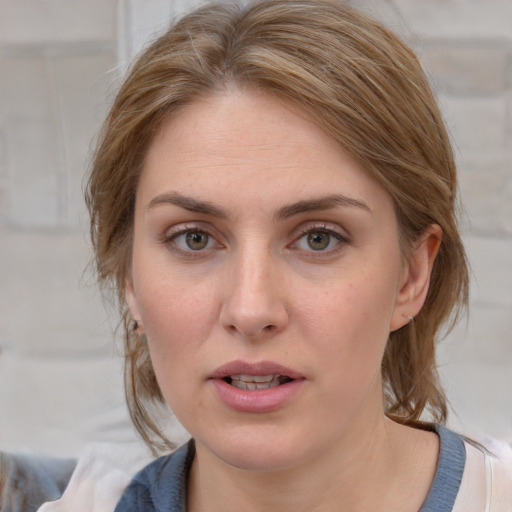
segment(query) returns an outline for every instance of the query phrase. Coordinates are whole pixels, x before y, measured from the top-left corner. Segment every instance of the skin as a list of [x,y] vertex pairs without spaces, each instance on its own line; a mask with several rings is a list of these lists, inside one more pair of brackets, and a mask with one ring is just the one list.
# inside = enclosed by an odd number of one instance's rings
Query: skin
[[[338,143],[296,109],[272,97],[247,91],[232,90],[195,101],[172,116],[160,129],[150,147],[137,192],[131,277],[127,285],[127,303],[147,338],[156,375],[166,401],[196,441],[197,453],[191,471],[188,508],[192,511],[279,510],[310,511],[419,510],[431,484],[437,460],[438,440],[435,434],[397,425],[384,416],[380,365],[389,333],[405,325],[422,308],[441,233],[437,226],[431,226],[414,249],[410,262],[404,263],[399,247],[397,222],[391,198]],[[279,409],[261,414],[235,411],[222,402],[208,378],[219,366],[234,360],[276,362],[304,376],[299,391]],[[311,201],[335,195],[346,197],[345,202],[324,202],[321,209],[312,208]],[[187,235],[200,244],[187,246]]]

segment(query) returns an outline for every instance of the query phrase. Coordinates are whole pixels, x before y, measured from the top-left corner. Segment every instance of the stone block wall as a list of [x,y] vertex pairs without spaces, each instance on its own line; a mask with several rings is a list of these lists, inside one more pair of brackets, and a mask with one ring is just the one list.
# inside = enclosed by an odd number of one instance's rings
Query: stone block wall
[[1,0],[0,5],[0,309],[0,445],[2,449],[27,450],[64,455],[76,453],[86,440],[134,439],[123,402],[121,365],[112,340],[115,319],[109,320],[87,268],[90,255],[86,233],[87,219],[82,193],[82,180],[88,164],[92,139],[104,116],[115,82],[117,59],[117,4],[109,0]]
[[[87,441],[136,442],[123,402],[121,360],[112,338],[117,316],[107,312],[87,268],[90,255],[87,238],[87,218],[82,197],[82,181],[89,162],[94,138],[128,58],[135,53],[156,30],[165,26],[167,18],[198,2],[147,0],[0,0],[0,449],[32,451],[64,456],[76,454]],[[414,45],[435,86],[457,149],[465,210],[462,219],[473,275],[469,322],[458,327],[440,346],[441,372],[455,411],[449,424],[466,432],[483,431],[512,441],[512,23],[511,0],[432,0],[358,0],[353,2],[384,20]]]

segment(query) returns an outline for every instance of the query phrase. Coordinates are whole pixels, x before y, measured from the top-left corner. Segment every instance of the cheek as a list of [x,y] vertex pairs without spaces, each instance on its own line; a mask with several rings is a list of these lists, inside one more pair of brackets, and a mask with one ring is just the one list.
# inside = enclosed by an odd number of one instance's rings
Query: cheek
[[378,336],[387,338],[396,295],[396,281],[392,279],[383,279],[369,273],[364,276],[364,271],[354,276],[344,276],[343,280],[334,281],[313,295],[310,290],[304,290],[298,295],[302,296],[301,305],[303,316],[314,330],[321,331],[326,335],[335,331],[339,334],[345,334],[349,337],[363,337],[373,332],[374,336]]
[[216,304],[214,290],[210,287],[181,282],[174,276],[165,277],[165,273],[150,272],[139,273],[139,285],[136,290],[140,314],[148,341],[152,358],[156,371],[162,367],[164,374],[166,365],[175,366],[186,365],[191,359],[187,354],[193,354],[209,335],[216,318]]
[[144,324],[151,358],[156,377],[165,399],[170,408],[181,418],[186,418],[197,405],[195,400],[200,394],[197,380],[191,379],[192,375],[198,375],[197,358],[205,341],[210,336],[215,320],[213,300],[203,293],[199,296],[189,287],[169,286],[160,282],[155,285],[153,294],[148,286],[142,295],[143,308],[141,314]]
[[151,295],[144,294],[143,300],[144,304],[141,313],[148,337],[152,343],[166,349],[195,346],[206,338],[215,319],[215,302],[211,294],[201,293],[194,293],[194,290],[172,286],[167,286],[160,284]]
[[316,353],[322,355],[321,359],[317,360],[319,372],[315,376],[323,392],[319,398],[319,402],[325,411],[330,411],[329,415],[333,418],[332,425],[343,425],[360,410],[370,404],[374,404],[377,408],[382,402],[382,384],[381,367],[383,354],[387,340],[386,331],[376,326],[377,322],[373,322],[360,310],[354,307],[347,307],[345,316],[338,315],[335,322],[331,321],[330,326],[320,331]]
[[383,354],[389,334],[389,326],[393,309],[394,287],[388,283],[384,286],[358,279],[330,289],[303,303],[301,329],[316,346],[318,355],[323,355],[324,367],[330,369],[326,373],[333,382],[342,379],[346,385],[351,388],[359,386],[362,380],[368,379],[379,371]]

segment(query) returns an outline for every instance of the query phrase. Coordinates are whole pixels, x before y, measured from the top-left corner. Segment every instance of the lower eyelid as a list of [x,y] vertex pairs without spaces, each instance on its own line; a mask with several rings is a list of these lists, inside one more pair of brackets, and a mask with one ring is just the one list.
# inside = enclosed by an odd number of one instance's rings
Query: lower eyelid
[[[316,228],[307,229],[295,239],[291,246],[301,250],[309,256],[316,257],[320,257],[330,255],[332,255],[343,248],[349,241],[347,237],[332,229],[321,227]],[[334,239],[337,243],[332,247],[320,250],[315,250],[312,248],[302,248],[297,246],[304,237],[314,233],[325,233]],[[331,245],[331,239],[328,244]]]
[[[217,237],[212,234],[210,230],[206,229],[201,226],[191,225],[184,225],[169,229],[160,236],[158,241],[169,251],[177,256],[189,259],[204,258],[211,254],[211,252],[224,247]],[[208,236],[207,246],[201,249],[195,250],[186,246],[184,243],[177,243],[177,238],[181,237],[193,232],[198,233],[202,233]]]

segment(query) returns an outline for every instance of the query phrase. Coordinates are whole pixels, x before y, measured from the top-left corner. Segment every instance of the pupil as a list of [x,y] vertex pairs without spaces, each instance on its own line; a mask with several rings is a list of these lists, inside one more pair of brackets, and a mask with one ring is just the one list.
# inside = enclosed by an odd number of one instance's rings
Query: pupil
[[208,240],[208,236],[206,233],[196,232],[191,232],[186,235],[186,242],[188,247],[193,250],[199,250],[203,249],[207,246]]
[[326,248],[329,244],[330,240],[330,235],[326,233],[313,233],[308,235],[308,245],[314,250],[322,250]]

